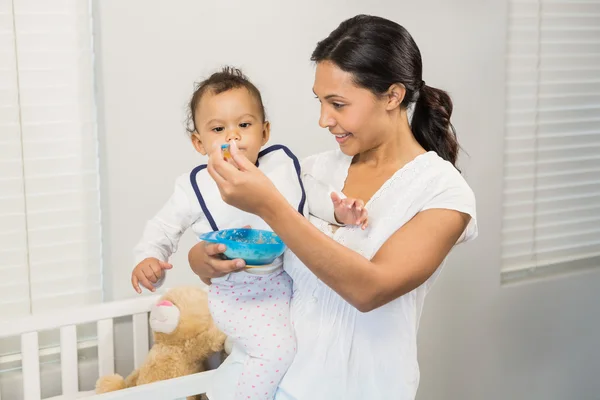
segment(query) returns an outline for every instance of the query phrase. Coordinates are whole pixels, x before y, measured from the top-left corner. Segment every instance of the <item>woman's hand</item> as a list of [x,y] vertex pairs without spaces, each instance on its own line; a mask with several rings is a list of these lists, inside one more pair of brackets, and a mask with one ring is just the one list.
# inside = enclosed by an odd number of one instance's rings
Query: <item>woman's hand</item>
[[203,242],[199,242],[191,248],[188,254],[188,258],[190,266],[194,273],[198,275],[205,284],[211,284],[210,279],[223,276],[229,273],[245,268],[245,261],[240,259],[232,260],[226,260],[222,258],[221,254],[225,252],[226,246],[222,244],[214,244]]
[[231,141],[230,150],[233,163],[223,159],[220,146],[214,147],[210,155],[207,168],[209,173],[216,183],[224,201],[229,204],[244,211],[258,215],[262,217],[270,206],[274,206],[275,200],[280,200],[282,196],[270,180],[240,152],[236,145],[235,141]]

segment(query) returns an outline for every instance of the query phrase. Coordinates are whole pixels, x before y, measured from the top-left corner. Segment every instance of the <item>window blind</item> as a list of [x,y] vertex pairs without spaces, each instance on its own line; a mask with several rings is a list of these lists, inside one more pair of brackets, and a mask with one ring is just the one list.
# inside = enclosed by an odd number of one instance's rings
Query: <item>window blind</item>
[[0,2],[2,60],[9,60],[2,68],[2,100],[0,151],[1,160],[0,177],[0,286],[8,279],[9,292],[0,289],[0,304],[13,304],[12,314],[37,313],[52,309],[101,301],[102,295],[102,280],[98,153],[95,114],[93,68],[92,23],[90,2],[75,0],[15,0]]
[[0,2],[0,164],[0,306],[2,318],[26,314],[30,312],[29,279],[27,252],[27,233],[25,209],[25,200],[19,98],[13,12],[11,2]]
[[536,270],[542,267],[568,267],[595,263],[600,266],[600,1],[532,1],[514,0],[509,3],[507,74],[507,110],[505,147],[502,249],[502,268],[505,273]]

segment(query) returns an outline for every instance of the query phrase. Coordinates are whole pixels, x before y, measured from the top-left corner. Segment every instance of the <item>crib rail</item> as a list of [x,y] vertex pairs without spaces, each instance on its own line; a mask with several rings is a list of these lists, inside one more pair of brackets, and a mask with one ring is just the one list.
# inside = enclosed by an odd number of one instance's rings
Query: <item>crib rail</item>
[[[132,315],[133,323],[133,352],[135,368],[139,366],[145,359],[149,350],[148,323],[148,312],[160,295],[150,296],[76,308],[54,313],[26,317],[9,321],[0,321],[0,338],[20,336],[23,376],[24,400],[41,400],[39,345],[39,332],[47,330],[60,329],[62,395],[64,399],[73,398],[79,392],[78,379],[77,337],[76,330],[77,325],[96,322],[97,326],[99,371],[101,376],[114,373],[114,318]],[[96,400],[131,399],[171,399],[184,397],[204,392],[211,378],[211,371],[111,393],[89,397]]]
[[153,383],[150,385],[143,385],[119,391],[97,395],[87,398],[90,400],[129,400],[135,399],[154,400],[163,400],[184,399],[189,396],[205,393],[211,381],[214,370],[204,372],[163,381]]
[[34,315],[10,320],[0,320],[0,338],[19,336],[25,333],[56,329],[66,326],[73,325],[81,325],[87,323],[127,316],[148,312],[153,304],[157,301],[160,295],[153,295],[130,299],[87,306],[38,315]]

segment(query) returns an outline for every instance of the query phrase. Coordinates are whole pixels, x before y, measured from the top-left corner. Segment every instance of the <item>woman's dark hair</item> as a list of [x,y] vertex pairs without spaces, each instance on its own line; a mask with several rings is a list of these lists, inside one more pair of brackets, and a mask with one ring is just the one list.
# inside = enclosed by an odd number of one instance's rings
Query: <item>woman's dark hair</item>
[[263,122],[267,119],[261,95],[259,91],[242,72],[240,69],[228,66],[221,69],[221,71],[214,73],[208,78],[195,84],[194,92],[188,105],[186,125],[186,130],[191,134],[196,132],[195,119],[195,110],[203,95],[209,90],[214,94],[219,94],[233,89],[244,88],[253,96],[259,105]]
[[455,131],[450,121],[453,106],[450,97],[446,92],[426,85],[422,78],[422,61],[420,52],[412,37],[404,27],[392,21],[377,16],[359,15],[342,22],[326,39],[319,42],[310,59],[315,62],[330,61],[344,71],[353,74],[356,85],[370,90],[377,95],[385,93],[392,84],[402,84],[407,90],[401,106],[407,107],[411,103],[416,101],[411,126],[412,131],[419,144],[427,151],[435,151],[439,156],[452,163],[456,163],[458,152],[458,145]]

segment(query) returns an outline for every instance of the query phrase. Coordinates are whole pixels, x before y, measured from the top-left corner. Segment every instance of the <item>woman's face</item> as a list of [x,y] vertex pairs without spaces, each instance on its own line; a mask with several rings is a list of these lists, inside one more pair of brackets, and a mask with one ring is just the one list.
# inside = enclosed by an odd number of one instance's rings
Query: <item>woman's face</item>
[[321,109],[319,125],[324,128],[328,128],[335,138],[344,154],[351,156],[373,149],[385,143],[391,135],[390,122],[387,108],[388,101],[386,96],[377,96],[369,90],[359,87],[354,83],[352,74],[345,72],[329,61],[324,61],[317,64],[313,91],[321,103]]

